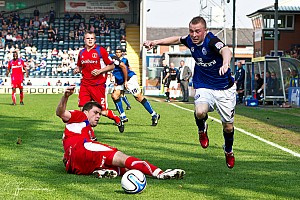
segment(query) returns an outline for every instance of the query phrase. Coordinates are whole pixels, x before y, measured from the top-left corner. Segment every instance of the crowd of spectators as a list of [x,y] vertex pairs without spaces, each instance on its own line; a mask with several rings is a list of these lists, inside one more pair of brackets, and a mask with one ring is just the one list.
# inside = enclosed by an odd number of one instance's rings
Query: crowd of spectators
[[73,70],[76,65],[78,53],[84,44],[83,39],[85,31],[92,31],[96,33],[97,37],[97,43],[113,50],[120,46],[126,51],[126,35],[125,31],[126,25],[124,19],[108,19],[103,15],[91,15],[88,20],[84,18],[78,13],[66,13],[63,18],[56,18],[53,8],[42,17],[37,7],[36,7],[31,18],[21,18],[18,12],[11,13],[7,16],[0,15],[0,64],[3,76],[8,62],[12,57],[12,52],[17,50],[20,58],[24,59],[30,77],[57,76],[73,76]]

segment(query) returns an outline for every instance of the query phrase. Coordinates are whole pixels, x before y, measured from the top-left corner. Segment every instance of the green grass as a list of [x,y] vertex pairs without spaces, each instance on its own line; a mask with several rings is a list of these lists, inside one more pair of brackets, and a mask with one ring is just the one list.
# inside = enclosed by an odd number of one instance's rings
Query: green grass
[[[209,127],[210,145],[208,149],[202,149],[198,142],[197,129],[194,122],[193,112],[180,109],[168,103],[155,101],[149,98],[154,109],[162,115],[157,127],[151,127],[151,117],[129,94],[128,96],[133,108],[126,113],[130,121],[125,124],[125,132],[121,134],[109,119],[103,117],[100,124],[95,129],[98,140],[116,147],[128,154],[147,160],[163,169],[172,168],[181,168],[186,170],[186,177],[181,180],[159,180],[147,177],[148,186],[143,193],[136,195],[128,195],[123,192],[120,182],[121,178],[111,179],[98,179],[88,176],[79,176],[66,173],[61,159],[63,154],[61,139],[64,125],[59,118],[55,116],[55,109],[62,95],[25,95],[25,106],[10,106],[11,95],[0,95],[0,118],[1,122],[0,137],[0,199],[124,199],[250,199],[300,199],[299,165],[300,159],[278,149],[237,131],[235,133],[235,141],[234,148],[236,159],[236,165],[232,170],[226,167],[222,149],[223,139],[221,125],[214,120],[208,119]],[[235,120],[235,126],[240,128],[299,153],[300,139],[300,109],[256,108],[237,106]],[[77,109],[77,95],[73,95],[69,100],[68,109]],[[192,111],[193,104],[175,103]],[[22,145],[16,144],[18,136],[22,138]],[[219,119],[217,111],[209,115]],[[109,100],[109,107],[114,109],[113,103]]]

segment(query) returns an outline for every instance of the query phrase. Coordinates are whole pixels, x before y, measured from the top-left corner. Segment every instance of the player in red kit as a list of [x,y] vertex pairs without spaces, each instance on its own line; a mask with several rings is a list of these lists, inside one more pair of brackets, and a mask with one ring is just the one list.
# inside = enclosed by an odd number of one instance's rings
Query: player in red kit
[[123,175],[127,170],[134,169],[139,170],[145,174],[158,179],[164,179],[183,178],[185,171],[181,169],[169,169],[165,171],[161,170],[161,169],[145,160],[141,160],[135,157],[127,155],[115,148],[97,141],[93,128],[97,126],[101,116],[102,107],[98,102],[92,101],[88,102],[83,106],[82,111],[76,110],[70,111],[66,109],[69,96],[73,94],[75,86],[68,86],[56,109],[56,115],[66,124],[63,137],[63,142],[64,152],[63,161],[65,165],[65,169],[69,173],[81,175],[90,175],[92,174],[98,178],[114,178],[118,175]]
[[110,119],[114,120],[118,127],[120,132],[124,132],[124,125],[119,116],[115,115],[112,111],[106,108],[106,99],[105,90],[106,86],[107,72],[114,70],[114,62],[112,61],[104,47],[96,45],[96,37],[94,32],[86,32],[84,35],[85,48],[80,51],[78,57],[77,66],[74,70],[74,73],[82,73],[82,77],[80,86],[78,107],[82,108],[84,104],[90,101],[95,101],[99,103],[102,107],[101,115],[108,117]]
[[23,60],[18,57],[18,54],[15,50],[13,53],[13,59],[8,62],[8,65],[6,75],[7,77],[11,70],[11,76],[12,94],[12,105],[16,105],[16,88],[19,88],[20,92],[20,105],[24,105],[23,99],[24,99],[23,89],[24,71],[26,72],[26,76],[28,73]]

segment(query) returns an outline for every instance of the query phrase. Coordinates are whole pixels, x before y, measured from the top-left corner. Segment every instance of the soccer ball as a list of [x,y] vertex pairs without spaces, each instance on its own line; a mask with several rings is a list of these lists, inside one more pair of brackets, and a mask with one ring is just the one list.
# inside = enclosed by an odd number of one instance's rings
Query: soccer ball
[[140,171],[138,170],[129,170],[122,176],[121,183],[122,187],[126,193],[135,194],[142,192],[145,189],[147,184],[145,175]]

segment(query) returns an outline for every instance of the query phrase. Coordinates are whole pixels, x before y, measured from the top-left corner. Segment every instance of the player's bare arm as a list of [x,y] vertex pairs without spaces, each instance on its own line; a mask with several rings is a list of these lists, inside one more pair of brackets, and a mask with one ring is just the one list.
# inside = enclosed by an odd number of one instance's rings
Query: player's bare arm
[[159,45],[167,45],[178,44],[182,43],[180,41],[181,36],[173,36],[171,37],[170,37],[162,39],[150,41],[146,41],[143,43],[143,47],[144,46],[149,50],[153,48],[154,46]]
[[125,81],[127,83],[128,78],[128,73],[126,65],[122,62],[120,62],[120,65],[119,65],[122,70],[124,76],[124,84],[127,89],[127,85],[126,87],[127,84],[125,84]]
[[227,46],[223,47],[220,51],[221,56],[222,55],[223,60],[223,64],[221,68],[219,69],[219,73],[220,75],[224,75],[228,70],[229,66],[230,68],[230,63],[232,55],[232,53],[228,47],[229,46]]
[[73,71],[74,74],[81,73],[82,68],[77,66]]
[[71,86],[67,87],[65,91],[63,96],[60,101],[59,104],[56,109],[56,115],[62,119],[64,121],[68,121],[71,117],[71,113],[67,110],[66,109],[67,103],[69,96],[71,96],[74,92],[75,86]]

